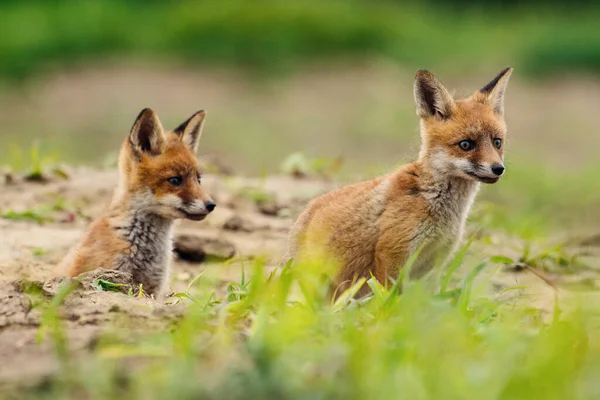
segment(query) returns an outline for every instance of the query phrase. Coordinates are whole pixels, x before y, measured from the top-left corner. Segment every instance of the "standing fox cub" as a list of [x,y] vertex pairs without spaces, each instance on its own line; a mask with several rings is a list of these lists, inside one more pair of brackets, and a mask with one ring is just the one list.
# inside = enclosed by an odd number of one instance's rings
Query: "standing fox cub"
[[[481,183],[496,183],[504,172],[503,151],[506,128],[504,118],[503,97],[512,69],[507,67],[489,83],[466,99],[455,99],[430,72],[422,70],[417,72],[414,84],[414,96],[420,121],[421,147],[418,161],[403,166],[393,173],[364,182],[340,188],[314,199],[300,215],[291,231],[288,257],[299,259],[325,256],[340,264],[331,289],[339,294],[358,278],[374,276],[383,284],[388,277],[397,278],[399,270],[417,250],[422,249],[412,268],[413,276],[419,277],[428,271],[440,256],[448,257],[459,245],[469,210]],[[369,291],[364,286],[359,295]]]
[[131,273],[136,284],[141,284],[146,293],[158,296],[167,283],[172,246],[172,227],[175,219],[189,219],[198,221],[203,219],[217,206],[201,186],[201,175],[199,163],[195,155],[205,119],[205,111],[199,111],[171,132],[164,132],[158,116],[151,109],[144,109],[137,118],[128,137],[122,145],[119,158],[119,182],[108,209],[101,218],[93,222],[78,245],[72,249],[59,266],[60,275],[75,276],[98,267],[119,270]]

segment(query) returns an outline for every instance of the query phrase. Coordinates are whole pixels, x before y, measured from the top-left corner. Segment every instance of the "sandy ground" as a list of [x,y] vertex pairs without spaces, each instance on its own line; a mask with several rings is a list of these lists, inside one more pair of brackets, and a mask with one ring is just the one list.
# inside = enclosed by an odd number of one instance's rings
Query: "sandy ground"
[[[68,180],[56,179],[43,183],[21,180],[1,185],[0,208],[5,215],[9,210],[18,213],[34,209],[45,221],[0,219],[0,359],[0,382],[28,381],[45,376],[58,367],[52,348],[45,342],[38,344],[36,337],[43,316],[39,308],[32,307],[33,300],[27,289],[36,286],[44,297],[51,298],[66,279],[53,278],[53,268],[77,240],[91,219],[99,215],[108,203],[117,178],[116,170],[72,169]],[[206,269],[203,279],[220,288],[230,279],[239,280],[241,262],[263,256],[269,265],[276,266],[281,256],[292,214],[309,198],[331,187],[330,183],[322,181],[296,180],[285,177],[273,177],[266,180],[208,176],[202,180],[219,206],[209,219],[200,223],[186,221],[178,224],[176,230],[176,245],[179,255],[174,255],[171,291],[184,291],[192,279]],[[99,275],[109,281],[130,284],[129,276],[107,275],[107,271],[94,271],[83,277],[83,282],[67,300],[60,313],[65,321],[70,348],[75,351],[90,349],[100,332],[113,326],[112,321],[126,319],[129,329],[136,327],[165,326],[182,313],[182,306],[164,305],[175,299],[156,300],[100,291],[91,284]],[[253,198],[245,194],[248,188],[259,188],[262,194],[279,194],[258,206]],[[224,265],[214,259],[232,257],[234,261]]]

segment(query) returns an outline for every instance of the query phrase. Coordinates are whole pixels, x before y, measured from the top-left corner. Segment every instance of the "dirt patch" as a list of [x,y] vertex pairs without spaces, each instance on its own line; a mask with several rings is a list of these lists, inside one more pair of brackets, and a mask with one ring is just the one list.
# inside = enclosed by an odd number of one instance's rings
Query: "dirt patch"
[[[75,279],[54,277],[53,269],[80,236],[91,220],[98,216],[108,204],[117,178],[116,171],[81,168],[67,168],[68,180],[53,176],[47,180],[32,182],[13,175],[1,185],[0,209],[4,218],[0,218],[0,341],[0,364],[12,367],[0,369],[0,383],[37,381],[56,370],[58,361],[51,341],[47,338],[39,342],[44,315],[53,297],[65,285],[76,285],[72,293],[65,299],[59,314],[64,323],[70,351],[84,354],[90,350],[99,336],[108,330],[123,328],[133,331],[166,328],[182,315],[183,307],[164,303],[175,303],[167,298],[157,300],[140,296],[129,275],[114,271],[94,270]],[[177,224],[171,291],[183,291],[192,279],[207,268],[216,282],[235,279],[236,266],[226,269],[210,262],[238,257],[248,258],[268,256],[274,265],[282,250],[291,217],[265,215],[254,198],[246,195],[248,189],[277,191],[280,186],[287,190],[277,202],[303,204],[311,197],[331,188],[331,183],[310,180],[298,181],[285,177],[274,177],[262,180],[232,177],[224,184],[225,178],[212,175],[205,178],[203,183],[219,205],[209,219],[200,223],[186,221]],[[259,229],[225,229],[226,222],[243,219]]]
[[[0,368],[0,383],[10,382],[31,384],[54,372],[58,367],[56,344],[48,325],[52,299],[62,290],[68,288],[73,289],[57,311],[66,333],[69,351],[75,353],[85,353],[93,348],[101,333],[116,327],[127,328],[133,332],[148,329],[163,329],[183,315],[184,309],[182,305],[166,305],[161,302],[139,295],[130,275],[119,271],[109,271],[100,268],[84,274],[75,279],[56,277],[41,281],[35,281],[24,279],[3,283],[0,288],[0,359],[6,366],[10,359],[11,368]],[[102,287],[102,283],[110,286]]]

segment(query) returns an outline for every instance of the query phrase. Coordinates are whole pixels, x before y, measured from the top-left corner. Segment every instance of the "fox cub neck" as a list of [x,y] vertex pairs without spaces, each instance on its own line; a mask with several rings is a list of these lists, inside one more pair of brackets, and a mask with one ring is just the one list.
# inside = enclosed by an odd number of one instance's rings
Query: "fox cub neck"
[[449,234],[455,234],[463,230],[459,227],[465,224],[470,209],[480,188],[479,182],[474,181],[452,176],[437,174],[428,167],[426,163],[420,162],[414,163],[420,172],[419,177],[419,184],[423,198],[427,200],[429,213],[436,218],[433,222],[438,222],[441,227],[447,227]]
[[174,220],[179,219],[202,220],[217,206],[202,187],[200,166],[195,154],[202,131],[205,115],[204,111],[197,112],[172,132],[165,132],[156,114],[151,109],[144,109],[137,118],[129,135],[122,146],[119,158],[119,181],[109,208],[103,216],[92,224],[80,242],[61,263],[60,270],[63,274],[74,276],[99,267],[131,273],[135,283],[140,284],[146,293],[157,296],[162,292],[168,281],[172,248],[172,232]]
[[172,250],[172,236],[173,220],[153,213],[149,213],[132,207],[124,217],[117,214],[109,214],[110,226],[114,229],[116,236],[127,242],[127,250],[121,256],[116,258],[114,264],[114,269],[131,272],[135,282],[141,283],[145,292],[153,294],[161,292],[169,275],[170,254]]

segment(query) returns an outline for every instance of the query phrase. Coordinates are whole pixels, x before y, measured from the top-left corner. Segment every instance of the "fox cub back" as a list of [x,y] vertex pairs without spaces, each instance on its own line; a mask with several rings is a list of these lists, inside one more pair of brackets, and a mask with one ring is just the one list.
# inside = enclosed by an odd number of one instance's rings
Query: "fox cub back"
[[[397,278],[399,270],[414,253],[420,249],[419,257],[412,268],[413,276],[422,276],[442,257],[448,257],[460,243],[468,213],[481,183],[496,183],[504,173],[503,155],[506,131],[503,102],[505,89],[512,69],[506,68],[488,84],[465,99],[455,99],[433,75],[426,71],[418,71],[415,78],[414,91],[417,113],[420,118],[421,150],[417,161],[403,166],[393,173],[364,182],[343,187],[314,199],[299,216],[290,233],[288,257],[305,260],[326,258],[339,266],[334,278],[332,294],[340,293],[359,277],[369,278],[372,274],[382,283],[388,282],[388,278]],[[368,291],[365,285],[359,295]]]
[[167,282],[172,248],[172,227],[175,219],[203,220],[216,206],[201,184],[201,171],[199,162],[195,155],[205,119],[205,112],[200,110],[173,131],[165,132],[157,115],[151,109],[144,109],[137,118],[121,148],[119,159],[119,181],[110,205],[102,217],[92,223],[80,242],[72,249],[59,266],[58,271],[61,275],[75,276],[95,268],[116,269],[131,273],[135,282],[141,284],[146,293],[158,295]]

